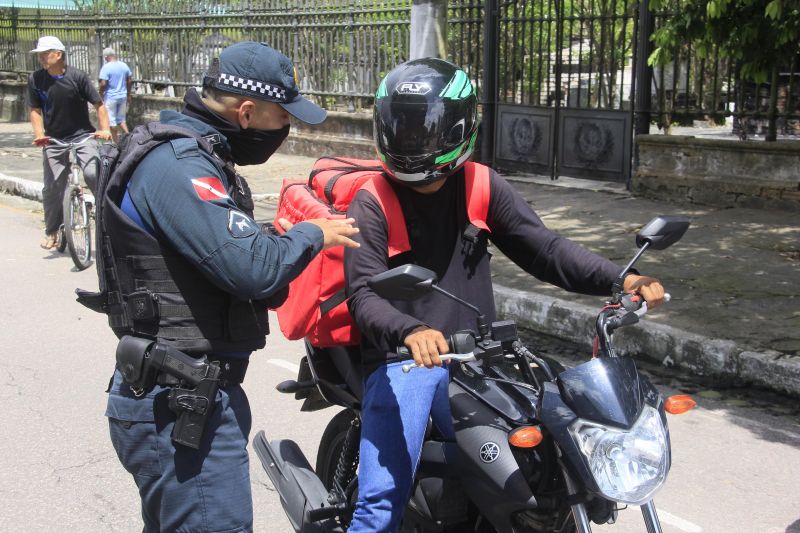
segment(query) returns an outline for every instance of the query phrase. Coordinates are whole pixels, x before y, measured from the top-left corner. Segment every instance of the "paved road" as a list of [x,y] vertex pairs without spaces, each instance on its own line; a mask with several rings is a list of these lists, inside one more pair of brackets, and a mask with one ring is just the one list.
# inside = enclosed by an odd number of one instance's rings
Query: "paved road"
[[[75,287],[92,288],[97,285],[93,269],[74,273],[69,256],[39,250],[41,213],[32,212],[35,204],[14,198],[0,198],[0,274],[4,283],[1,331],[0,395],[6,408],[0,446],[0,499],[2,511],[1,531],[79,531],[83,532],[140,531],[134,483],[120,466],[111,447],[103,414],[105,403],[104,390],[113,365],[114,339],[102,318],[73,302],[72,291]],[[706,391],[699,409],[671,420],[674,462],[668,485],[656,498],[665,532],[762,533],[800,532],[800,424],[792,407],[748,405],[742,400]],[[333,410],[300,415],[298,402],[273,390],[277,382],[294,377],[302,346],[272,335],[268,347],[255,355],[245,385],[253,406],[254,430],[266,429],[270,437],[296,438],[307,455],[314,458],[316,442]],[[252,470],[257,532],[290,533],[287,522],[269,482],[253,454]],[[594,531],[623,533],[642,530],[638,510],[626,510],[616,526],[597,527]],[[662,389],[667,394],[674,390],[669,377],[661,377]]]

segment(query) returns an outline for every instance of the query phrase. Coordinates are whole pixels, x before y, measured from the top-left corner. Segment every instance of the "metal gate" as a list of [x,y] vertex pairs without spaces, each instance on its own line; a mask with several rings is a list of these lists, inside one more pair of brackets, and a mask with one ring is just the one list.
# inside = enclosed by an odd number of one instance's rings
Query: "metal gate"
[[[487,0],[484,94],[484,111],[494,122],[492,159],[497,166],[549,175],[554,179],[560,175],[626,182],[630,175],[636,45],[638,2],[631,0],[515,0],[507,1]],[[493,73],[490,65],[497,66]]]

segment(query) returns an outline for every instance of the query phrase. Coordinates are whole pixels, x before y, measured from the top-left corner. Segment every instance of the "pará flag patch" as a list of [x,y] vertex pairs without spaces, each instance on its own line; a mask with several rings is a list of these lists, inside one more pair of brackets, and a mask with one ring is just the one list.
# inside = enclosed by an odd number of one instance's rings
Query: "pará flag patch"
[[199,177],[191,180],[191,181],[196,192],[201,199],[207,201],[222,199],[228,199],[229,197],[220,179],[216,177]]

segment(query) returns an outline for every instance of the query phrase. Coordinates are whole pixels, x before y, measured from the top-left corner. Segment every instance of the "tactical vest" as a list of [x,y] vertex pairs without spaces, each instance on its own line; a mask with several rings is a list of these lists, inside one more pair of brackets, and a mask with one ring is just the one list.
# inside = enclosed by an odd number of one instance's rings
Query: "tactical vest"
[[[152,121],[137,128],[122,138],[119,148],[105,144],[101,150],[101,170],[98,182],[96,217],[97,233],[96,259],[100,290],[97,294],[77,290],[79,302],[94,310],[108,314],[109,325],[117,336],[132,335],[155,339],[189,353],[232,352],[252,351],[264,347],[268,328],[265,302],[241,300],[218,288],[168,244],[160,241],[132,221],[120,208],[129,180],[139,162],[156,147],[173,139],[190,138],[195,139],[199,151],[203,152],[228,179],[231,197],[245,213],[252,217],[252,200],[246,182],[227,164],[213,154],[213,148],[208,141],[189,129]],[[174,175],[162,179],[177,179]]]

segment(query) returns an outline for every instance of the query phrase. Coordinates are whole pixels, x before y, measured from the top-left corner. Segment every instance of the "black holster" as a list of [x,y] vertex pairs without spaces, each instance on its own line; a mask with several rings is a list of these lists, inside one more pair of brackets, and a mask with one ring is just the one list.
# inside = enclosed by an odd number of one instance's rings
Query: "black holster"
[[170,409],[176,414],[176,421],[171,434],[172,441],[195,449],[200,449],[202,436],[215,406],[216,396],[219,385],[220,369],[216,362],[209,362],[206,357],[194,358],[170,346],[148,339],[124,335],[120,340],[116,352],[117,365],[124,379],[138,397],[154,389],[160,372],[178,379],[178,384],[171,388],[168,396]]

